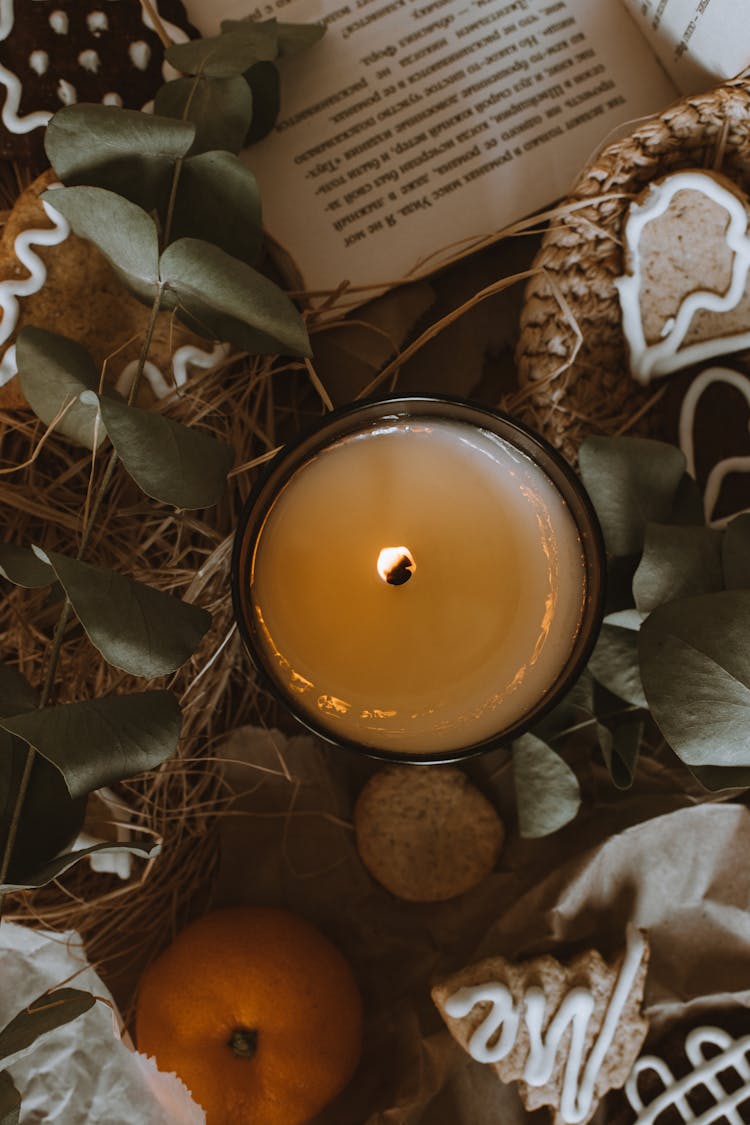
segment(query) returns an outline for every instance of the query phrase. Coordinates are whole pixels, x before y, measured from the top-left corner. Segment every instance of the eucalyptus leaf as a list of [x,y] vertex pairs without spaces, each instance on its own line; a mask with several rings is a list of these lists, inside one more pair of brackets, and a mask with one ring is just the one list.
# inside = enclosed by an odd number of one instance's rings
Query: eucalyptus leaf
[[623,723],[611,730],[601,723],[597,724],[601,750],[614,785],[622,791],[632,786],[645,724],[641,720]]
[[679,449],[672,445],[643,438],[607,438],[587,437],[579,452],[580,469],[584,484],[593,502],[601,524],[608,553],[617,556],[637,554],[643,547],[646,525],[650,522],[668,523],[685,469],[685,458]]
[[706,527],[678,526],[650,523],[646,529],[643,555],[633,580],[633,590],[638,610],[645,615],[666,602],[695,594],[707,593],[722,589],[722,574],[721,555],[722,533]]
[[132,675],[153,678],[175,671],[193,654],[211,624],[211,616],[204,609],[108,569],[101,568],[48,551],[45,556],[55,572],[90,640],[108,663]]
[[750,767],[750,599],[750,590],[731,590],[681,599],[655,609],[645,621],[639,635],[640,658],[644,689],[652,715],[677,756],[690,767]]
[[128,853],[144,859],[151,859],[160,854],[161,844],[153,843],[140,845],[132,844],[101,843],[87,848],[57,856],[33,874],[20,881],[0,885],[0,895],[39,888],[57,879],[63,873],[82,860],[95,853]]
[[[238,153],[244,145],[253,115],[253,97],[250,87],[242,76],[214,77],[200,76],[193,78],[178,78],[162,86],[155,96],[155,107],[158,113],[190,122],[195,132],[190,151],[193,156],[210,150],[226,150],[231,153]],[[178,196],[184,187],[180,181]]]
[[0,664],[0,717],[34,709],[37,705],[38,697],[36,692],[21,673],[15,668],[6,664]]
[[167,61],[185,74],[204,74],[211,77],[226,77],[243,74],[254,62],[261,60],[271,60],[277,57],[279,50],[276,20],[260,23],[239,20],[232,28],[217,35],[170,46],[166,52]]
[[255,263],[260,253],[262,241],[262,220],[260,196],[256,179],[247,167],[229,152],[216,151],[189,158],[183,165],[173,216],[172,230],[174,238],[197,238],[216,245],[229,254],[249,264]]
[[722,547],[722,563],[724,584],[727,589],[750,589],[750,512],[736,516],[726,527]]
[[[82,828],[86,810],[86,797],[71,798],[60,772],[45,759],[37,755],[34,761],[28,786],[21,810],[8,873],[9,881],[21,882],[26,876],[48,862],[63,849],[71,845]],[[7,840],[29,751],[28,744],[0,729],[0,841]],[[13,712],[5,711],[4,716],[20,713],[20,707]],[[36,707],[36,700],[30,706]]]
[[216,338],[230,342],[251,354],[309,356],[311,351],[303,318],[287,296],[262,274],[216,247],[195,239],[182,239],[168,246],[161,257],[161,275],[170,292],[169,298],[176,307],[181,318],[200,335],[213,334]]
[[[45,425],[50,425],[64,407],[69,406],[64,415],[55,425],[56,430],[75,444],[92,450],[100,445],[106,435],[102,428],[96,426],[98,409],[80,401],[79,395],[87,389],[97,391],[99,384],[99,373],[89,354],[81,344],[60,335],[32,325],[22,329],[18,337],[16,350],[20,387],[32,409]],[[108,389],[105,393],[115,394]]]
[[77,235],[93,242],[136,296],[149,303],[153,302],[158,286],[158,259],[159,251],[157,230],[153,220],[144,210],[116,193],[97,187],[84,186],[47,190],[41,197],[64,215]]
[[1,1071],[0,1076],[0,1125],[18,1125],[20,1115],[21,1097],[8,1071]]
[[591,673],[586,669],[577,680],[572,688],[554,708],[535,724],[532,733],[545,742],[551,742],[590,724],[594,713],[594,687]]
[[606,616],[603,620],[603,624],[634,631],[638,631],[640,628],[644,619],[644,614],[640,613],[637,609],[633,608],[614,612]]
[[[289,57],[307,49],[319,41],[326,32],[326,25],[318,23],[293,23],[271,20],[266,23],[275,25],[279,55],[285,57]],[[221,21],[221,32],[229,32],[245,26],[252,21],[252,16],[241,20],[227,19]],[[255,26],[266,26],[265,22]]]
[[691,774],[707,789],[714,792],[725,791],[731,789],[745,789],[750,788],[750,767],[693,767],[688,767]]
[[274,127],[279,114],[281,94],[281,78],[277,67],[272,61],[261,61],[253,65],[245,74],[245,80],[251,92],[253,105],[252,118],[245,140],[246,145],[253,144],[267,136]]
[[25,1053],[41,1037],[76,1019],[90,1009],[96,1003],[93,994],[74,988],[63,987],[41,996],[26,1007],[0,1032],[0,1060],[6,1061]]
[[52,117],[45,134],[45,149],[52,165],[60,179],[68,186],[90,185],[113,191],[149,211],[164,206],[169,194],[175,162],[186,155],[195,139],[195,126],[188,121],[174,119],[182,114],[164,116],[99,104],[80,103],[64,107]]
[[227,474],[232,465],[234,456],[231,447],[199,429],[184,426],[162,415],[103,398],[100,402],[103,420],[111,441],[125,468],[142,490],[151,497],[179,508],[202,508],[215,504],[223,493]]
[[513,742],[513,771],[517,800],[520,835],[525,838],[538,838],[552,834],[574,819],[580,807],[580,791],[576,776],[567,764],[544,741],[528,733]]
[[638,639],[639,633],[631,629],[608,624],[603,624],[588,666],[596,680],[618,697],[638,707],[647,707],[641,678],[638,648]]
[[160,765],[176,751],[180,735],[181,717],[178,702],[170,692],[152,691],[127,695],[110,695],[82,702],[65,704],[0,719],[0,727],[27,743],[59,770],[73,798]]
[[47,563],[38,558],[32,549],[9,544],[0,544],[0,575],[16,585],[30,589],[43,587],[52,585],[55,581],[54,573]]

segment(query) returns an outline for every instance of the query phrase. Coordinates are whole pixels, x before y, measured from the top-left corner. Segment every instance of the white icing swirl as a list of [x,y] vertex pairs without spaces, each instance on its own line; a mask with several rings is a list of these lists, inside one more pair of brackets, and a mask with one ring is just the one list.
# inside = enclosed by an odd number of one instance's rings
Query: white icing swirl
[[[543,1036],[547,999],[542,989],[533,986],[525,991],[523,1016],[529,1036],[529,1052],[523,1075],[524,1082],[533,1087],[545,1086],[552,1076],[560,1046],[568,1028],[572,1027],[567,1059],[565,1064],[559,1114],[560,1120],[568,1125],[575,1125],[586,1120],[591,1111],[598,1075],[616,1033],[617,1025],[639,971],[645,952],[645,942],[641,932],[629,926],[626,953],[599,1032],[584,1063],[584,1054],[587,1031],[595,1006],[594,997],[588,988],[576,987],[566,994]],[[507,986],[497,981],[460,989],[449,997],[444,1005],[446,1013],[453,1018],[464,1018],[479,1003],[490,1002],[491,1010],[469,1039],[468,1051],[479,1063],[499,1062],[511,1052],[515,1044],[522,1017]]]
[[[6,343],[16,329],[19,313],[19,297],[25,297],[36,293],[44,286],[47,276],[46,264],[30,247],[35,246],[53,246],[63,242],[69,236],[70,228],[66,219],[45,201],[41,202],[47,216],[54,225],[45,229],[24,230],[17,237],[14,244],[14,251],[18,260],[28,272],[28,277],[20,279],[11,278],[0,283],[0,307],[2,314],[0,325],[0,345]],[[0,363],[0,387],[11,380],[17,372],[15,346],[7,349]]]
[[[677,1081],[667,1063],[655,1056],[642,1056],[636,1063],[626,1083],[625,1093],[637,1117],[635,1125],[654,1125],[665,1110],[674,1109],[679,1113],[683,1121],[711,1125],[716,1122],[726,1122],[730,1125],[742,1125],[746,1121],[737,1107],[750,1099],[750,1034],[736,1041],[724,1030],[713,1027],[699,1027],[690,1032],[685,1041],[685,1053],[694,1070]],[[648,1071],[655,1073],[664,1089],[648,1105],[644,1104],[638,1088],[639,1076]],[[709,1091],[714,1103],[697,1118],[687,1099],[689,1093],[699,1087]],[[740,1087],[728,1094],[717,1075],[733,1069],[741,1080]],[[719,1053],[706,1056],[705,1046],[719,1049]]]

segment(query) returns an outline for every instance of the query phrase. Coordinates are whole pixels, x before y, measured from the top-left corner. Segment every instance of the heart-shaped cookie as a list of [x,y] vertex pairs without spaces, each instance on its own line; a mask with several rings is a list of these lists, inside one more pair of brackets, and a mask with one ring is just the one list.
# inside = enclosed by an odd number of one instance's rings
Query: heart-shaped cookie
[[750,347],[750,234],[750,202],[731,181],[715,173],[693,170],[673,173],[651,184],[642,198],[630,205],[624,231],[626,273],[615,281],[621,305],[623,330],[629,350],[631,373],[642,383],[699,362]]
[[[735,398],[738,404],[744,399],[750,412],[750,378],[741,372],[728,368],[716,366],[702,371],[691,382],[682,401],[679,420],[679,444],[686,458],[687,470],[691,476],[696,477],[696,438],[700,431],[699,405],[707,393],[720,387],[729,391],[721,398],[721,411],[725,414],[732,410],[732,418],[736,417],[734,406]],[[712,527],[723,527],[742,511],[750,511],[750,453],[724,457],[712,464],[705,476],[704,493],[704,510],[706,522]],[[716,516],[716,511],[725,481],[734,474],[743,474],[743,486],[736,491],[735,502],[741,496],[741,511],[733,511],[728,515]],[[722,433],[717,435],[721,441],[726,436]],[[708,463],[716,456],[715,451]]]

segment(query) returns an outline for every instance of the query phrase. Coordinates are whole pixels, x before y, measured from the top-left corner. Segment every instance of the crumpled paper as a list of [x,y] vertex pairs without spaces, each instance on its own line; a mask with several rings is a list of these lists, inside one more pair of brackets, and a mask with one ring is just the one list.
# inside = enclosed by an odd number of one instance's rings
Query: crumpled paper
[[52,987],[63,984],[93,993],[100,1001],[75,1020],[40,1038],[23,1056],[7,1067],[22,1097],[21,1125],[58,1121],[59,1125],[206,1125],[205,1112],[195,1104],[184,1085],[174,1075],[159,1073],[153,1061],[130,1049],[121,1039],[116,1009],[111,994],[86,959],[80,937],[76,932],[52,933],[5,922],[0,927],[0,962],[2,969],[0,996],[0,1027],[6,1026],[22,1008]]
[[316,1125],[524,1125],[547,1122],[546,1112],[526,1113],[513,1086],[503,1086],[489,1068],[476,1063],[451,1039],[430,999],[431,982],[493,952],[519,958],[549,949],[563,957],[593,945],[609,957],[622,947],[629,919],[649,932],[653,952],[644,1005],[655,1029],[678,1016],[732,1002],[750,1004],[750,811],[740,804],[702,803],[707,796],[673,775],[671,765],[644,759],[633,791],[619,794],[586,754],[576,763],[586,799],[577,820],[547,840],[520,840],[514,820],[514,798],[508,756],[500,752],[474,760],[465,767],[495,803],[508,828],[508,840],[495,872],[471,892],[447,903],[428,905],[400,902],[374,883],[358,859],[350,817],[357,792],[378,764],[325,746],[309,736],[288,738],[278,732],[246,728],[236,731],[221,748],[238,802],[223,822],[221,868],[215,892],[216,905],[281,904],[314,920],[350,959],[363,992],[366,1014],[363,1062],[346,1092],[316,1119]]

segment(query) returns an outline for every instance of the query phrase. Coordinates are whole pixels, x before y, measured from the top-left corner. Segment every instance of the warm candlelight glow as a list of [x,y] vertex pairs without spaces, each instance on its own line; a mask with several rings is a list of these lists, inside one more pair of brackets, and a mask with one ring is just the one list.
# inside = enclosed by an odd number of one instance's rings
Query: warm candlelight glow
[[416,564],[410,551],[406,547],[401,546],[397,547],[386,547],[380,550],[377,562],[377,571],[382,580],[391,585],[398,586],[402,585],[410,579],[416,570]]

